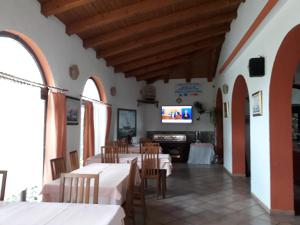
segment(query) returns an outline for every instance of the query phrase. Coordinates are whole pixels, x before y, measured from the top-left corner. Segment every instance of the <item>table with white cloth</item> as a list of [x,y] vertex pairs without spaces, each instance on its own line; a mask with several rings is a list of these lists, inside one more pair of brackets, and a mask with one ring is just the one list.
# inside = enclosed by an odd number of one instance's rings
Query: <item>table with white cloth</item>
[[69,225],[123,225],[125,214],[121,206],[111,205],[78,204],[64,203],[38,203],[18,202],[14,203],[0,202],[0,224],[3,225]]
[[[167,176],[171,175],[172,171],[172,165],[171,156],[168,154],[159,154],[160,169],[162,169],[166,170],[166,176]],[[124,163],[128,163],[137,157],[138,161],[137,163],[139,168],[141,169],[142,161],[142,154],[138,154],[118,154],[120,163],[122,164]],[[91,157],[87,159],[87,164],[97,163],[101,163],[101,154],[97,154],[97,155]]]
[[214,146],[210,143],[193,143],[190,145],[190,149],[188,163],[191,164],[211,164],[212,160],[213,161],[215,154],[214,150]]
[[[122,205],[125,201],[126,194],[127,188],[127,184],[129,177],[130,168],[130,164],[120,164],[98,163],[93,164],[88,165],[73,171],[70,173],[83,174],[99,174],[99,185],[98,200],[99,204],[107,204]],[[59,202],[59,191],[60,179],[56,179],[44,185],[42,190],[43,200],[45,202]],[[93,194],[93,184],[91,184],[91,190],[90,197],[92,200]],[[138,172],[137,170],[136,177],[139,178]],[[141,182],[137,180],[136,182]]]
[[[128,145],[128,152],[131,153],[137,153],[137,154],[141,153],[140,150],[140,144],[134,144],[132,145]],[[159,152],[162,153],[162,149],[159,145]]]

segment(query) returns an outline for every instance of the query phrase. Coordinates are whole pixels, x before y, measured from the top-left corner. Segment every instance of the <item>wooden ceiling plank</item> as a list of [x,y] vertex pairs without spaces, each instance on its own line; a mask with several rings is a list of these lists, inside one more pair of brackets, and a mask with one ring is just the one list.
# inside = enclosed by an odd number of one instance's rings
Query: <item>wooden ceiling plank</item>
[[[169,30],[164,31],[150,36],[146,36],[146,37],[123,44],[121,46],[111,47],[117,51],[122,52],[127,51],[141,47],[143,47],[163,41],[177,37],[181,35],[187,34],[196,31],[208,28],[212,26],[220,25],[226,23],[230,23],[235,17],[236,19],[237,13],[235,12],[230,12],[232,13],[228,13],[211,18],[204,19],[184,26]],[[86,48],[93,47],[97,47],[94,45],[89,45],[89,43],[85,42],[84,44]],[[99,47],[103,46],[100,43]]]
[[[125,54],[114,56],[116,57],[105,57],[108,63],[108,65],[112,65],[114,66],[118,65],[132,62],[139,59],[155,55],[160,53],[163,52],[177,48],[203,40],[210,38],[218,37],[222,36],[223,38],[223,31],[219,31],[215,30],[215,34],[211,34],[214,32],[213,31],[212,29],[207,31],[212,33],[210,34],[204,33],[200,33],[196,35],[191,35],[173,40],[172,41],[164,42],[155,46],[150,47],[143,49],[129,52]],[[99,55],[101,55],[100,51],[98,52],[97,53],[97,57],[102,57]],[[220,30],[224,28],[225,27],[221,28],[220,29]]]
[[190,53],[195,52],[201,49],[209,47],[213,47],[223,42],[223,38],[212,38],[214,39],[209,39],[205,41],[201,41],[191,44],[183,46],[183,47],[164,52],[160,54],[134,61],[130,63],[126,63],[122,65],[118,66],[115,67],[116,72],[126,72],[145,66],[159,62],[160,62],[173,58]]
[[215,75],[217,65],[220,51],[221,47],[222,46],[220,46],[213,48],[210,54],[211,54],[210,57],[209,73],[208,76],[208,82],[211,82],[213,79]]
[[203,3],[201,5],[184,10],[175,12],[166,16],[160,17],[130,26],[110,32],[93,37],[84,40],[85,46],[98,46],[99,44],[109,47],[109,44],[113,45],[117,42],[123,39],[123,40],[131,36],[134,36],[141,33],[148,32],[155,29],[168,26],[168,25],[177,23],[178,21],[182,21],[187,20],[193,18],[197,15],[201,15],[203,16],[212,14],[215,12],[225,11],[234,8],[232,7],[237,7],[241,0],[220,0],[218,1],[211,1]]
[[80,33],[96,28],[116,22],[123,20],[130,17],[140,15],[166,7],[171,6],[178,3],[184,0],[145,0],[136,3],[104,13],[101,13],[94,16],[81,21],[77,21],[67,26],[67,34],[76,34]]
[[190,60],[190,56],[189,55],[185,55],[187,56],[184,56],[166,61],[148,66],[135,70],[131,71],[127,74],[127,72],[125,76],[128,77],[137,76],[152,72],[170,67],[176,65],[188,62]]
[[136,76],[136,80],[139,81],[145,80],[153,78],[163,76],[165,77],[168,76],[168,78],[171,74],[171,70],[172,72],[171,68],[166,68],[168,69],[164,69],[149,73],[139,76]]
[[43,15],[48,16],[59,14],[73,9],[78,7],[83,6],[92,2],[97,1],[95,0],[48,0],[50,1],[43,2],[41,6],[41,10]]

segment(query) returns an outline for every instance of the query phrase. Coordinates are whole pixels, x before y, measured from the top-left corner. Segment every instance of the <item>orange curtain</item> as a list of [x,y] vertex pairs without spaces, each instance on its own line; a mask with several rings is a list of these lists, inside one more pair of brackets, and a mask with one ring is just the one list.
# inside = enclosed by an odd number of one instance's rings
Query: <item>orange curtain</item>
[[111,120],[112,108],[111,106],[107,106],[107,121],[106,132],[105,143],[108,144],[109,142],[109,136],[110,132]]
[[65,157],[66,153],[66,129],[67,131],[66,124],[66,98],[64,94],[60,93],[55,93],[49,92],[48,96],[47,107],[46,129],[45,146],[44,170],[44,177],[43,181],[46,183],[52,180],[50,161],[53,158],[61,157]]
[[93,104],[92,102],[86,101],[85,100],[85,105],[84,124],[84,132],[83,136],[84,140],[83,139],[84,144],[83,148],[83,153],[84,165],[85,163],[87,158],[94,155],[95,153],[94,126]]

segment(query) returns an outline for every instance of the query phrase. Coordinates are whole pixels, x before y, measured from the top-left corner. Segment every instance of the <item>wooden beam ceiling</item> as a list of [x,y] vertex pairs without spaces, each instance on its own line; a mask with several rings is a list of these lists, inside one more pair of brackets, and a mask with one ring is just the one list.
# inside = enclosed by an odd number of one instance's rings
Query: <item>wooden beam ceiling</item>
[[106,13],[101,13],[94,16],[81,21],[77,21],[67,26],[67,33],[71,35],[72,34],[76,34],[81,33],[94,28],[98,28],[102,26],[126,19],[126,18],[139,15],[173,5],[179,2],[181,2],[184,0],[144,0],[146,1],[141,1],[131,5],[121,8],[110,11]]
[[176,65],[185,63],[189,61],[190,60],[190,56],[188,55],[180,57],[174,59],[168,60],[158,63],[147,66],[134,70],[133,70],[128,73],[126,73],[126,77],[137,76],[141,75],[158,70],[163,69]]
[[164,52],[158,55],[156,55],[138,60],[115,67],[116,71],[118,72],[122,71],[122,72],[126,73],[139,68],[145,66],[165,61],[174,58],[192,53],[208,47],[213,47],[217,45],[220,45],[223,40],[223,38],[217,38],[215,39],[209,39],[203,42],[204,41],[197,42],[193,44],[187,45],[180,48],[176,48],[176,49]]
[[237,17],[237,9],[243,0],[136,0],[39,0],[42,12],[45,16],[54,15],[66,25],[67,34],[78,34],[82,40],[85,48],[94,48],[98,58],[102,57],[106,60],[107,64],[114,67],[116,71],[124,73],[126,77],[136,77],[137,81],[144,80],[151,83],[157,80],[163,80],[167,83],[169,79],[184,78],[188,82],[195,77],[207,77],[210,82],[214,78],[222,44],[226,34],[230,29],[230,23]]
[[195,7],[173,13],[169,15],[150,20],[120,29],[113,32],[106,33],[93,37],[84,40],[84,46],[92,46],[96,47],[100,45],[106,47],[110,47],[117,42],[120,42],[120,40],[128,38],[144,32],[150,32],[156,29],[161,29],[168,26],[168,25],[177,23],[181,21],[189,20],[198,16],[204,17],[215,13],[219,11],[224,11],[229,10],[236,6],[241,0],[219,0],[217,1],[211,1],[201,4],[197,7]]
[[200,32],[205,35],[206,32],[209,33],[211,28],[218,25],[225,25],[227,29],[222,32],[226,33],[230,29],[229,22],[235,17],[235,13],[230,13],[232,14],[227,14],[216,19],[211,19],[213,20],[208,19],[192,24],[179,28],[159,33],[155,35],[141,39],[136,40],[138,41],[133,41],[120,45],[102,50],[99,50],[99,55],[106,58],[110,57],[114,57],[118,55],[126,53],[126,52],[136,50],[140,48],[144,48],[148,46],[152,46],[160,43],[164,41],[174,40],[177,36],[179,40],[181,38],[179,37],[193,35],[195,31]]
[[49,16],[58,14],[63,13],[72,9],[77,8],[79,7],[95,1],[97,0],[51,0],[49,1],[43,2],[41,5],[41,10],[44,16]]

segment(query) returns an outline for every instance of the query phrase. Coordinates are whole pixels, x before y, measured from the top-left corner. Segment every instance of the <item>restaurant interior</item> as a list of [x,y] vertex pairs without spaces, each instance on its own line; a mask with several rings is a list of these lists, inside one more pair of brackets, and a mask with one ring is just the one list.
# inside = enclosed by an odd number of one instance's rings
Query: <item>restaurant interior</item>
[[26,0],[0,0],[0,152],[0,225],[192,225],[291,225],[300,224],[300,36],[299,0]]

